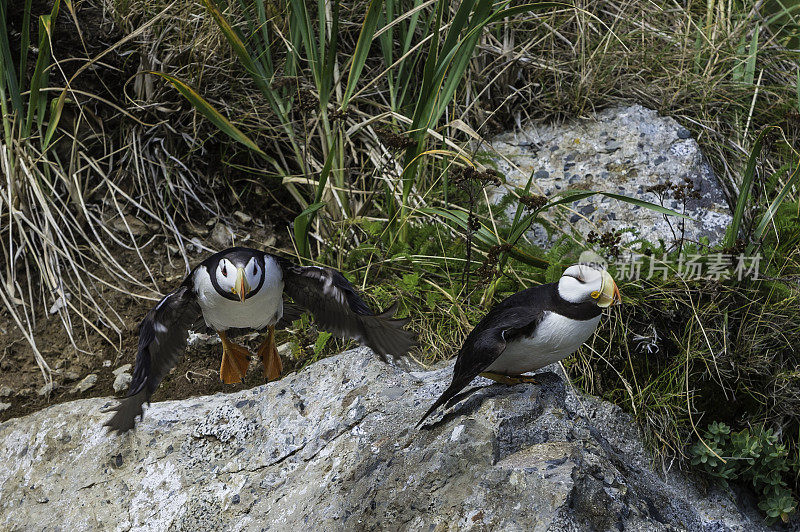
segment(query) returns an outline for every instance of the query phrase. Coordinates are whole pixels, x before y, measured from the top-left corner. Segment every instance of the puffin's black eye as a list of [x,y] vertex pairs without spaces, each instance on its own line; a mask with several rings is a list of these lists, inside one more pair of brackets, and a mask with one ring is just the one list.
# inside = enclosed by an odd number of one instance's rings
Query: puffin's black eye
[[227,271],[226,266],[224,263],[222,266],[221,272],[223,276],[227,277]]
[[258,272],[258,269],[256,264],[254,262],[253,269],[253,273],[255,276]]

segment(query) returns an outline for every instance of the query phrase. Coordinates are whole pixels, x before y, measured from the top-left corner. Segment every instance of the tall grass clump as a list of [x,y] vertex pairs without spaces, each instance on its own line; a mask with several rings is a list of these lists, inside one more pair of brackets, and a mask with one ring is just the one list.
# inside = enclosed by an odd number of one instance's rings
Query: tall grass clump
[[[2,109],[3,136],[0,148],[0,162],[4,181],[0,198],[0,250],[4,281],[0,287],[0,300],[32,348],[37,363],[45,379],[49,379],[49,366],[38,348],[34,334],[38,309],[43,306],[58,314],[70,336],[81,322],[113,342],[120,330],[112,310],[103,305],[97,289],[103,274],[119,274],[122,270],[99,237],[102,230],[96,215],[84,201],[89,168],[95,161],[81,156],[81,149],[88,140],[77,135],[84,132],[86,118],[82,117],[70,128],[59,127],[64,108],[76,99],[67,86],[57,87],[53,82],[60,70],[59,62],[52,54],[53,28],[62,4],[56,0],[50,13],[39,17],[37,34],[30,35],[31,0],[25,0],[19,57],[11,57],[11,38],[8,25],[0,26],[0,105]],[[9,7],[6,0],[0,2],[0,16],[6,21]],[[31,42],[38,43],[38,52],[33,56],[30,51]],[[97,324],[98,319],[110,326],[101,330]],[[57,144],[68,148],[56,151]],[[28,67],[34,65],[30,77]]]
[[[447,2],[370,2],[359,27],[340,27],[341,3],[318,1],[312,10],[303,2],[268,5],[262,2],[223,5],[204,0],[205,6],[273,114],[274,123],[264,139],[270,146],[262,150],[197,93],[188,91],[180,79],[167,76],[197,110],[210,119],[228,136],[259,153],[265,162],[267,174],[279,178],[303,211],[294,220],[295,245],[300,256],[309,256],[309,234],[315,219],[318,240],[332,229],[319,221],[318,210],[334,221],[363,215],[379,197],[379,210],[389,223],[389,237],[407,241],[406,227],[414,207],[425,202],[423,196],[432,187],[429,179],[418,179],[422,158],[462,156],[463,148],[443,138],[436,130],[463,78],[486,27],[511,15],[551,8],[557,4],[543,2],[514,7],[481,0],[463,2],[456,7]],[[375,39],[381,47],[380,62],[368,65],[370,48]],[[239,11],[241,23],[232,25],[223,8]],[[429,139],[456,150],[429,150]],[[385,92],[376,102],[371,91]]]
[[[0,153],[3,181],[0,194],[0,260],[2,264],[0,302],[31,348],[44,379],[50,381],[50,369],[36,333],[42,321],[53,314],[59,317],[74,348],[83,350],[89,335],[118,350],[128,324],[108,301],[111,294],[157,299],[158,291],[146,260],[142,257],[140,234],[163,227],[181,243],[182,239],[173,220],[192,204],[191,199],[205,192],[146,166],[154,159],[143,158],[140,144],[120,142],[116,131],[108,131],[101,116],[112,115],[117,123],[127,120],[142,126],[142,122],[107,95],[87,90],[92,84],[82,82],[98,69],[110,68],[107,61],[124,51],[126,45],[146,33],[164,14],[157,15],[115,42],[89,56],[85,42],[80,57],[58,57],[64,42],[55,29],[67,25],[82,36],[75,7],[70,0],[55,0],[49,13],[32,17],[32,0],[20,5],[1,0],[0,11],[4,20],[10,20],[9,9],[21,10],[20,34],[14,34],[9,23],[0,28],[0,102],[3,131]],[[146,274],[132,273],[130,262],[121,259],[121,251],[137,255]],[[119,168],[141,169],[140,179],[120,179]],[[165,198],[164,190],[184,192],[180,197]],[[97,106],[104,109],[99,117]],[[136,218],[146,219],[146,226]]]

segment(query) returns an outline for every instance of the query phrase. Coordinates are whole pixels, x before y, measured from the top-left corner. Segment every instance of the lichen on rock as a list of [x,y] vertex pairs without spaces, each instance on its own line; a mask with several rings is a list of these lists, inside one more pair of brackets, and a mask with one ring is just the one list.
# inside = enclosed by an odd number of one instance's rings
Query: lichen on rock
[[[562,124],[525,126],[521,130],[502,134],[491,140],[488,154],[506,178],[506,184],[492,189],[490,199],[498,203],[511,188],[522,189],[533,174],[531,191],[552,199],[555,195],[574,190],[592,190],[624,195],[658,204],[690,217],[685,223],[677,217],[666,219],[661,213],[599,195],[577,201],[565,207],[543,212],[544,225],[535,225],[529,235],[535,244],[546,246],[561,234],[576,231],[581,234],[623,231],[624,242],[640,239],[655,243],[662,239],[668,246],[682,238],[688,241],[698,241],[704,236],[713,244],[721,240],[732,217],[721,187],[691,133],[670,117],[660,117],[657,112],[638,105],[606,109],[590,119],[575,119]],[[673,190],[656,191],[668,183],[681,187],[680,196],[691,189],[692,193],[685,201]],[[513,202],[508,210],[512,218],[517,205]]]

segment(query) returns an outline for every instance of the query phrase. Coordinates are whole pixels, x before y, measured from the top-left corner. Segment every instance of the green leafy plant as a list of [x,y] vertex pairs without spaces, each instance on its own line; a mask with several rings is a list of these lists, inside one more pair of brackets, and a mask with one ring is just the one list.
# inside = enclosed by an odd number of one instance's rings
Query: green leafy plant
[[787,448],[773,431],[762,427],[746,428],[738,432],[732,432],[729,426],[724,423],[712,422],[702,437],[691,449],[691,463],[725,484],[735,481],[749,482],[759,495],[759,507],[765,514],[770,524],[780,519],[786,523],[796,510],[797,502],[785,479],[791,465]]

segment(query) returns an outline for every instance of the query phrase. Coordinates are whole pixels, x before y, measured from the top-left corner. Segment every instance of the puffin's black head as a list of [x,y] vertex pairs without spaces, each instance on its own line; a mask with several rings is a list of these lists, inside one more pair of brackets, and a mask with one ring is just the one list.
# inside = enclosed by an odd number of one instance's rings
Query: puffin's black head
[[572,303],[595,302],[598,307],[605,308],[612,304],[621,302],[621,297],[617,286],[613,279],[607,271],[598,265],[582,263],[571,266],[565,270],[558,283],[558,293],[563,299]]
[[243,303],[252,289],[259,289],[263,281],[263,261],[250,253],[246,253],[237,250],[224,255],[219,259],[215,272],[211,273],[216,279],[216,288],[222,295],[233,294]]

